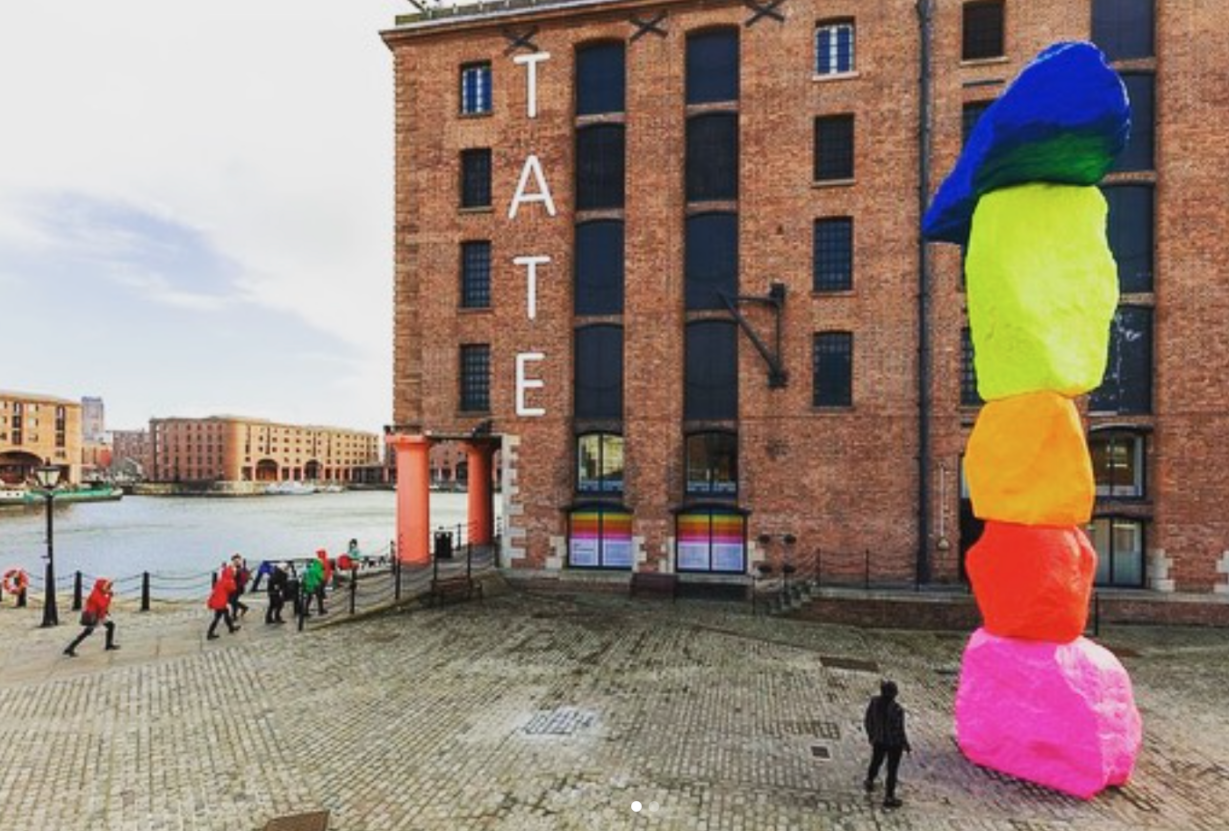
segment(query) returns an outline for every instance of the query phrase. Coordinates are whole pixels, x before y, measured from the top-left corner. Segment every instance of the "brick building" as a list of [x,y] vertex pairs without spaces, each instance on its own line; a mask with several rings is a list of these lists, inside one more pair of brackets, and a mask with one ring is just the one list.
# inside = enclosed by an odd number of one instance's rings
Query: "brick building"
[[148,430],[110,430],[112,441],[112,461],[113,473],[121,473],[134,476],[143,476],[152,465],[151,448]]
[[[1099,496],[1090,534],[1101,554],[1099,585],[1205,592],[1226,590],[1229,480],[1207,456],[1226,422],[1226,260],[1218,243],[1229,209],[1219,178],[1229,150],[1217,132],[1229,117],[1222,62],[1229,4],[1156,3],[1151,0],[882,0],[789,0],[775,5],[716,0],[521,1],[408,14],[382,35],[394,58],[396,85],[396,313],[393,447],[397,450],[403,552],[425,557],[428,525],[409,515],[425,508],[428,448],[439,439],[466,440],[472,467],[501,447],[506,565],[546,570],[595,568],[746,574],[758,560],[788,560],[835,575],[869,569],[878,581],[954,581],[979,529],[962,491],[961,457],[977,408],[958,248],[920,243],[919,216],[979,115],[1031,57],[1056,40],[1089,39],[1101,46],[1126,83],[1135,113],[1130,147],[1103,184],[1122,291],[1105,385],[1084,400]],[[471,511],[490,497],[471,492]]]
[[21,484],[32,478],[35,469],[46,462],[63,468],[62,480],[75,485],[81,482],[82,458],[82,409],[81,402],[45,395],[0,390],[0,484]]
[[327,427],[285,425],[262,420],[223,416],[204,418],[175,418],[151,419],[149,430],[149,464],[145,470],[149,482],[193,482],[244,481],[269,482],[292,481],[349,482],[355,479],[354,469],[379,464],[381,457],[381,438],[375,434]]

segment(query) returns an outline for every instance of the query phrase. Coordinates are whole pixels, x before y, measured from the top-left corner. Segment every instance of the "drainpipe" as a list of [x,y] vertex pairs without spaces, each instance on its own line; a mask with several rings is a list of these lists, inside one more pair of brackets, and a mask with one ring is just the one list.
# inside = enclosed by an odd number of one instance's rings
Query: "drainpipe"
[[919,20],[920,51],[919,64],[918,220],[915,229],[918,241],[918,508],[917,520],[918,534],[916,569],[916,582],[918,586],[931,580],[929,552],[929,513],[930,397],[930,263],[928,246],[920,231],[921,219],[927,208],[929,197],[931,142],[930,113],[931,59],[930,48],[932,28],[933,0],[917,0],[916,7]]

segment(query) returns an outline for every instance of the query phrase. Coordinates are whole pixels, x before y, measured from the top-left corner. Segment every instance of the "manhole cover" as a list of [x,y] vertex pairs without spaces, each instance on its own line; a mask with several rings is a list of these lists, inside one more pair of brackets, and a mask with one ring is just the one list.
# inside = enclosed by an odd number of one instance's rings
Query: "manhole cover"
[[826,745],[812,745],[811,750],[812,756],[817,759],[824,760],[831,760],[831,751]]
[[329,819],[329,811],[321,811],[273,818],[266,825],[264,831],[327,831]]
[[554,736],[571,735],[578,730],[592,726],[596,721],[596,713],[579,710],[575,708],[564,707],[537,713],[523,729],[524,733],[528,735],[549,735]]
[[865,660],[832,656],[821,656],[820,660],[822,665],[827,668],[873,673],[879,673],[879,666],[877,662]]

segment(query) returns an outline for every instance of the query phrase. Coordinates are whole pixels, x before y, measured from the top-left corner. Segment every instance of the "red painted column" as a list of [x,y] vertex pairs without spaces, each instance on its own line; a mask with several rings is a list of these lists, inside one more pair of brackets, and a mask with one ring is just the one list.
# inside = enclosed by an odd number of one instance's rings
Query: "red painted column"
[[429,441],[425,436],[393,434],[388,437],[387,442],[396,452],[397,487],[396,492],[397,551],[400,562],[408,564],[425,565],[430,564],[430,506]]
[[491,465],[493,449],[485,444],[472,444],[466,443],[468,477],[467,498],[469,538],[471,544],[486,545],[493,540],[492,476]]

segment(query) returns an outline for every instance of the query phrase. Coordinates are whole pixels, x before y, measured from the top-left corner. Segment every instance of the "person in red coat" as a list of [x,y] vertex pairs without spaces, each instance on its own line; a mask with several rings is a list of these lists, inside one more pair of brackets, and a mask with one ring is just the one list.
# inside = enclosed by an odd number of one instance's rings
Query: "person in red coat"
[[114,642],[115,624],[109,618],[109,612],[112,596],[112,580],[100,577],[96,581],[83,610],[80,621],[84,628],[77,638],[64,650],[64,654],[70,657],[76,657],[75,648],[92,634],[98,625],[102,625],[106,628],[105,650],[117,650],[120,646]]
[[229,632],[234,634],[240,627],[232,621],[230,613],[230,598],[237,591],[236,574],[236,568],[230,563],[224,563],[213,586],[207,605],[214,613],[214,618],[208,629],[207,638],[211,640],[219,637],[216,633],[217,624],[221,621],[225,621]]
[[325,549],[318,549],[316,553],[318,558],[321,562],[323,569],[324,579],[323,586],[337,588],[333,582],[334,574],[334,566]]

